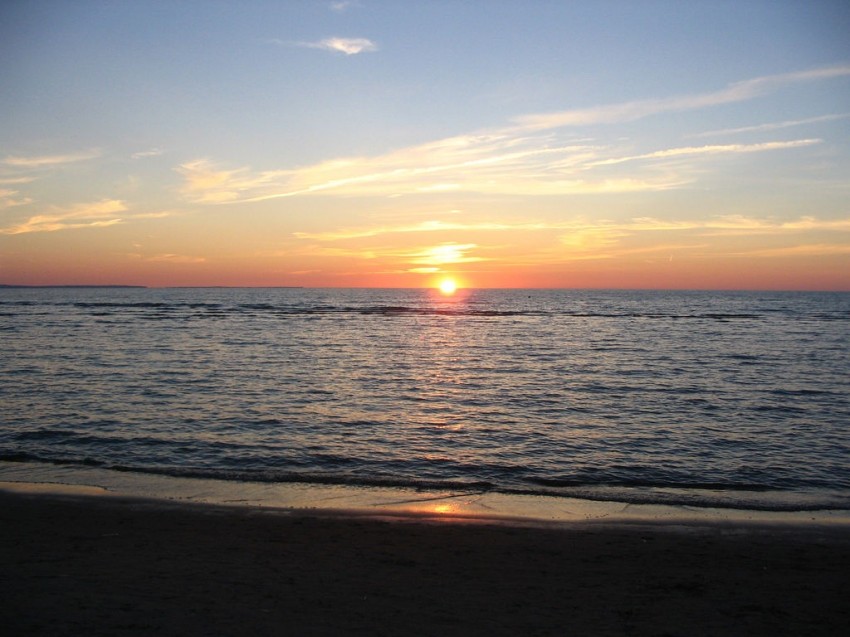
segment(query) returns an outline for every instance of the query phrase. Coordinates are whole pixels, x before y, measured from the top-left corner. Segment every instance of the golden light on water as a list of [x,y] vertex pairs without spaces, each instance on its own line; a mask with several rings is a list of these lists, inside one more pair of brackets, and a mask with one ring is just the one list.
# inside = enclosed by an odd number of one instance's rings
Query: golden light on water
[[456,508],[450,504],[441,504],[433,506],[433,512],[437,514],[444,515],[450,514],[455,512]]
[[440,292],[445,295],[453,295],[456,291],[458,286],[455,280],[450,278],[447,278],[440,281],[438,285]]

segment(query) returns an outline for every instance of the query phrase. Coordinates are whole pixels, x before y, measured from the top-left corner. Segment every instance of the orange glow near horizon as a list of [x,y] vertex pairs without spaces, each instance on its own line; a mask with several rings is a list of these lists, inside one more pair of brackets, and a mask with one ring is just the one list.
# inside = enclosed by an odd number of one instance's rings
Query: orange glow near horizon
[[[300,248],[302,239],[294,236],[283,249],[246,230],[224,239],[227,228],[209,224],[206,235],[193,234],[190,216],[148,220],[148,225],[168,223],[170,237],[192,237],[191,245],[170,244],[152,247],[139,240],[130,224],[91,229],[0,235],[0,284],[33,285],[137,285],[153,287],[195,286],[341,288],[429,288],[445,301],[458,302],[466,290],[488,288],[647,289],[850,290],[849,250],[826,250],[829,237],[841,242],[843,232],[850,232],[850,221],[813,229],[814,221],[803,221],[783,227],[762,227],[754,221],[745,233],[729,220],[720,233],[708,228],[657,227],[646,220],[595,233],[584,227],[577,231],[539,230],[454,230],[431,238],[431,226],[426,226],[424,238],[416,231],[395,232],[391,238],[355,235]],[[793,240],[813,245],[809,250],[774,247]],[[434,257],[434,245],[441,249],[442,262]],[[449,294],[444,281],[454,282],[454,292]],[[265,252],[252,251],[255,244],[265,247]]]
[[[416,12],[383,12],[345,0],[306,12],[295,3],[266,3],[247,14],[230,2],[196,33],[171,40],[169,52],[187,64],[171,71],[145,52],[158,46],[163,28],[184,20],[188,3],[167,3],[146,17],[129,39],[91,38],[91,30],[110,32],[136,20],[138,11],[125,2],[104,13],[93,3],[53,3],[55,37],[12,39],[5,85],[3,146],[0,155],[0,291],[3,286],[83,286],[422,289],[438,304],[459,304],[480,289],[850,290],[850,211],[848,207],[850,58],[845,41],[818,10],[776,12],[769,3],[706,9],[705,19],[724,21],[732,10],[742,27],[725,39],[698,27],[690,9],[656,5],[612,26],[603,3],[554,3],[522,10],[524,29],[508,47],[489,47],[491,29],[511,30],[515,9],[487,14],[486,29],[474,27],[481,3],[421,3]],[[427,29],[402,47],[392,46],[401,33],[419,32],[420,17],[430,24],[474,23],[451,51],[477,64],[442,64],[446,81],[430,82],[431,62],[447,55],[443,30]],[[764,33],[766,18],[777,41],[795,43],[786,50],[749,46],[740,33]],[[634,34],[647,30],[671,51],[660,68],[653,48],[635,46]],[[636,59],[633,65],[604,65],[604,72],[574,73],[563,83],[563,59],[577,69],[595,69],[603,59]],[[36,26],[44,18],[36,3],[20,3],[14,18]],[[299,28],[276,39],[258,37],[283,16]],[[240,50],[240,73],[229,73],[230,41],[252,41]],[[82,108],[94,95],[110,106],[101,118]],[[588,28],[564,39],[560,25],[574,23],[579,15]],[[70,83],[52,81],[75,72],[83,58],[91,70]],[[692,59],[694,41],[718,54]],[[464,100],[469,85],[494,99]],[[88,46],[68,57],[67,43],[86,41]],[[189,99],[198,87],[216,87],[203,99]],[[323,33],[324,40],[304,41],[296,32]],[[422,107],[425,85],[438,109]],[[340,37],[338,28],[369,39]],[[330,90],[344,76],[346,90]]]
[[489,264],[489,270],[476,272],[474,279],[450,275],[456,286],[454,294],[446,294],[442,287],[444,278],[407,273],[358,271],[337,273],[329,269],[295,273],[266,264],[230,262],[224,268],[211,257],[208,262],[195,264],[151,263],[122,263],[115,259],[104,259],[109,268],[94,259],[90,262],[78,263],[75,255],[58,255],[54,252],[52,260],[17,262],[14,254],[0,254],[0,284],[33,285],[139,285],[151,288],[192,286],[267,287],[289,286],[311,288],[427,288],[445,300],[456,300],[463,290],[491,288],[604,289],[825,290],[850,291],[845,255],[833,255],[819,259],[737,259],[724,264],[682,259],[671,262],[639,263],[610,259],[603,263],[585,262],[564,267],[514,268],[504,271],[495,263]]

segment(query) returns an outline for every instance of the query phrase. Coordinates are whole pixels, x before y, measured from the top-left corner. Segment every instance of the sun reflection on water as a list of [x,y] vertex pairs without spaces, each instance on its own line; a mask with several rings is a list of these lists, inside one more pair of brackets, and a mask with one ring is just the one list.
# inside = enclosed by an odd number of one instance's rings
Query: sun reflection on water
[[433,506],[433,513],[444,515],[448,515],[457,512],[457,508],[451,504],[444,503]]

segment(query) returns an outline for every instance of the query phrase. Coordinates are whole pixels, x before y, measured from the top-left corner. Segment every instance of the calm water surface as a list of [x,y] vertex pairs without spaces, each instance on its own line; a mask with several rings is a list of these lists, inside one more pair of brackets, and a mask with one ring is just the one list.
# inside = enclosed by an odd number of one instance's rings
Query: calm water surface
[[769,508],[850,508],[850,293],[822,293],[499,290],[461,291],[449,298],[426,290],[227,289],[0,289],[0,459],[93,464],[110,468],[244,480],[329,482],[557,494],[631,501]]

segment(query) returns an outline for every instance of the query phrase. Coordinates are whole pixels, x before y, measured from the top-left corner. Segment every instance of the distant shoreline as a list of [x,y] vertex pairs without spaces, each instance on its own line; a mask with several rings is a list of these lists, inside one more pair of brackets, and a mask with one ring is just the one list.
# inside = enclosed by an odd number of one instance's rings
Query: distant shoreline
[[[161,288],[153,288],[143,285],[96,285],[76,284],[54,285],[29,285],[7,284],[0,284],[0,289],[239,289],[252,286],[168,286]],[[303,286],[264,286],[256,289],[303,289]]]
[[74,289],[78,288],[95,289],[115,288],[128,289],[148,289],[147,286],[135,285],[83,285],[85,284],[76,285],[72,284],[68,285],[27,285],[5,284],[0,284],[0,289]]

